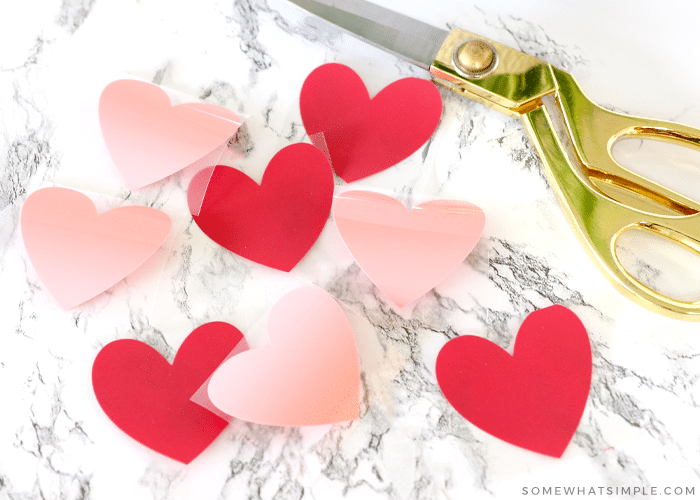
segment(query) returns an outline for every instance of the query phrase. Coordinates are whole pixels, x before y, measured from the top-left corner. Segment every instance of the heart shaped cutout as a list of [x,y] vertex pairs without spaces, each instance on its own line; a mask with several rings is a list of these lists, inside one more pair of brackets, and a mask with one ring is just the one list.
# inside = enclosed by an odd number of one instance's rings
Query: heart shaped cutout
[[300,426],[328,424],[356,419],[359,411],[359,364],[352,330],[342,309],[330,295],[321,289],[309,287],[295,290],[282,297],[270,312],[267,322],[268,333],[271,347],[248,350],[228,360],[217,369],[209,382],[208,391],[211,402],[222,412],[246,421],[279,426]]
[[332,203],[334,183],[331,169],[325,156],[315,147],[309,144],[293,144],[282,149],[269,162],[260,185],[239,170],[224,166],[211,167],[199,172],[192,180],[188,189],[188,204],[194,220],[203,232],[220,245],[247,259],[279,270],[290,271],[305,255],[319,236],[328,218]]
[[341,64],[332,63],[320,66],[310,73],[303,84],[300,97],[300,110],[303,123],[308,135],[317,146],[328,154],[335,173],[347,182],[358,180],[391,167],[418,150],[431,136],[439,123],[442,110],[441,96],[434,84],[427,80],[416,78],[404,78],[385,87],[372,99],[358,74],[350,68]]
[[520,447],[554,457],[561,457],[573,436],[584,411],[590,388],[592,368],[591,348],[587,333],[579,318],[571,310],[559,305],[532,312],[525,320],[518,333],[512,355],[486,339],[474,336],[463,336],[450,340],[441,350],[437,357],[436,374],[440,388],[451,405],[466,419],[484,431],[502,440]]
[[470,203],[451,200],[436,200],[423,203],[410,210],[397,200],[382,194],[364,191],[348,191],[335,198],[333,209],[334,220],[342,239],[358,264],[375,285],[395,304],[402,307],[412,302],[437,285],[459,266],[476,245],[484,229],[485,215],[479,207]]
[[221,107],[204,103],[189,103],[172,106],[168,95],[157,86],[146,82],[125,79],[115,81],[106,86],[101,95],[99,103],[99,119],[104,139],[111,157],[129,189],[138,189],[169,176],[193,163],[223,144],[236,132],[242,120],[236,113]]
[[171,220],[166,214],[154,208],[133,206],[119,207],[98,215],[94,204],[88,197],[77,191],[59,187],[51,187],[38,190],[30,195],[23,205],[20,218],[21,233],[29,258],[45,287],[63,309],[68,310],[94,297],[117,283],[145,262],[164,242],[171,230]]
[[211,322],[194,329],[179,348],[172,365],[153,348],[137,340],[124,339],[111,342],[99,352],[94,362],[92,372],[92,382],[95,395],[100,406],[113,423],[128,435],[140,443],[164,455],[184,463],[189,463],[205,449],[223,430],[229,422],[189,399],[223,361],[231,351],[245,341],[239,330],[229,324],[221,322]]

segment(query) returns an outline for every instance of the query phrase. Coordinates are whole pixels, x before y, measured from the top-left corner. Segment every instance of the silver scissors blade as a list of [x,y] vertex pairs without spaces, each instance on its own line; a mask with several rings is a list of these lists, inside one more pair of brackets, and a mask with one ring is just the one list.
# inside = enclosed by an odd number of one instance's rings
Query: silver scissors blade
[[427,70],[433,62],[438,51],[449,32],[435,27],[363,0],[344,0],[340,1],[328,0],[290,0],[291,2],[376,46],[389,51]]

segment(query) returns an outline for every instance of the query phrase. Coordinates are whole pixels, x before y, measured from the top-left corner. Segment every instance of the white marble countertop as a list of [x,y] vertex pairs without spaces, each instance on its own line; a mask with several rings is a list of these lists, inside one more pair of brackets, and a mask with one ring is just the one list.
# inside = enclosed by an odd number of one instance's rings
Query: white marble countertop
[[[643,309],[618,293],[585,256],[545,180],[541,165],[519,122],[445,92],[442,123],[428,145],[397,166],[353,185],[393,194],[410,204],[429,198],[453,198],[478,204],[487,215],[486,230],[476,249],[452,276],[409,308],[397,310],[362,276],[330,223],[309,255],[289,275],[245,261],[210,241],[190,219],[185,192],[195,166],[146,188],[129,193],[104,152],[96,125],[96,100],[104,83],[126,73],[246,114],[249,139],[240,167],[258,182],[273,152],[293,142],[309,142],[300,120],[298,100],[301,83],[312,69],[326,62],[342,62],[358,72],[373,95],[395,79],[426,74],[373,47],[312,21],[284,0],[189,1],[35,0],[4,3],[0,10],[0,314],[3,329],[0,338],[0,499],[167,499],[186,498],[337,499],[410,499],[517,498],[537,487],[583,486],[606,498],[634,498],[669,488],[700,488],[700,324],[666,318]],[[137,444],[112,424],[97,405],[90,382],[92,360],[103,345],[118,338],[135,338],[150,344],[170,360],[190,330],[210,320],[228,321],[245,333],[285,291],[312,282],[339,299],[353,323],[362,373],[363,397],[358,421],[324,427],[278,428],[235,421],[191,465],[180,464]],[[588,2],[577,4],[550,1],[408,2],[385,0],[381,4],[442,28],[458,26],[535,55],[572,73],[595,103],[631,114],[673,120],[700,128],[698,2]],[[464,420],[444,399],[435,380],[435,359],[442,345],[458,335],[480,335],[508,349],[528,312],[561,303],[577,313],[589,332],[593,353],[592,389],[580,424],[562,459],[553,459],[503,443]],[[17,224],[22,202],[34,189],[55,184],[86,190],[104,208],[124,204],[148,205],[165,210],[174,220],[171,238],[152,260],[106,293],[64,313],[48,295],[27,258]],[[637,495],[620,492],[623,487],[640,488]]]

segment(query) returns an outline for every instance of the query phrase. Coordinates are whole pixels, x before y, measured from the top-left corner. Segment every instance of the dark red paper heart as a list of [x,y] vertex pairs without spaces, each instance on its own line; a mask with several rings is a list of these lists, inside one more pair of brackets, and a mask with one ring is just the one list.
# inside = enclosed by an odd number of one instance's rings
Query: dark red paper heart
[[441,96],[434,84],[427,80],[415,78],[404,78],[385,87],[372,100],[360,77],[349,67],[335,63],[321,65],[309,74],[302,87],[300,98],[300,110],[303,123],[308,135],[316,145],[328,153],[335,173],[347,182],[358,180],[391,167],[418,150],[430,137],[438,125],[442,110]]
[[305,255],[319,236],[328,218],[332,203],[334,183],[331,169],[325,155],[313,145],[300,143],[287,146],[277,153],[268,164],[260,185],[239,170],[224,166],[211,167],[200,172],[193,178],[188,189],[188,203],[195,222],[211,239],[234,253],[258,263],[284,271],[290,271]]
[[591,348],[586,330],[576,315],[565,307],[557,305],[531,313],[524,321],[517,336],[512,356],[488,340],[473,336],[462,336],[449,341],[437,355],[436,374],[439,385],[446,398],[461,415],[475,425],[493,436],[520,447],[555,457],[560,457],[568,445],[579,423],[589,394],[592,368]]
[[227,421],[189,400],[243,338],[239,330],[231,325],[223,322],[211,322],[203,325],[192,331],[182,344],[171,366],[154,348],[136,340],[124,339],[109,343],[98,354],[93,364],[92,375],[93,388],[98,402],[108,417],[124,432],[142,444],[164,455],[184,463],[189,463],[205,449],[227,426]]

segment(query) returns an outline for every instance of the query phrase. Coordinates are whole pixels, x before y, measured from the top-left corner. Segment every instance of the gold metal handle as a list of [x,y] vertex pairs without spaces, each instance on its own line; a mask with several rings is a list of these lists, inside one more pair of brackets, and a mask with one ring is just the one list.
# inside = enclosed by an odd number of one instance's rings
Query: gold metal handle
[[[607,278],[628,298],[656,312],[679,319],[700,320],[700,301],[686,302],[667,297],[641,283],[624,268],[617,257],[615,247],[617,240],[626,230],[637,229],[664,237],[700,256],[700,215],[692,202],[685,204],[685,198],[665,188],[659,192],[668,193],[669,205],[687,210],[688,215],[661,215],[631,207],[617,201],[598,188],[588,175],[592,172],[599,179],[604,177],[600,168],[592,168],[588,161],[602,159],[598,153],[592,153],[599,129],[590,129],[590,133],[578,121],[572,135],[575,149],[584,165],[585,176],[565,153],[565,146],[555,132],[557,127],[548,108],[542,107],[521,116],[536,145],[545,167],[548,179],[577,235],[592,259]],[[614,179],[610,185],[629,186],[639,195],[659,186],[653,182],[630,173],[612,160],[609,146],[606,154],[608,160],[603,165]],[[585,117],[584,123],[616,121],[617,132],[607,136],[613,137],[620,132],[625,133],[638,119],[609,112],[590,103],[595,107],[588,110],[591,114]],[[691,129],[679,127],[684,130],[676,132],[692,143],[700,137],[700,133],[690,134]],[[664,131],[673,124],[644,120],[645,126]],[[565,114],[579,108],[562,105]],[[650,209],[656,208],[655,202],[647,198]],[[638,196],[638,201],[645,200],[645,196]],[[605,148],[598,144],[599,149],[606,152]]]
[[552,71],[557,85],[556,98],[564,118],[566,128],[565,132],[571,139],[579,163],[585,174],[600,191],[621,202],[647,212],[657,213],[660,205],[663,213],[689,215],[700,211],[700,203],[622,167],[612,156],[612,148],[619,139],[632,136],[669,142],[700,151],[700,131],[680,124],[624,115],[605,110],[588,99],[570,74],[553,67]]
[[457,93],[514,117],[521,118],[535,143],[545,167],[546,174],[572,226],[592,259],[612,283],[630,299],[654,311],[682,319],[700,320],[700,301],[686,302],[667,297],[641,283],[625,270],[616,254],[616,242],[622,233],[636,229],[663,237],[700,256],[700,203],[622,167],[612,156],[612,148],[616,141],[627,136],[639,136],[677,143],[700,151],[700,131],[673,123],[626,116],[608,111],[590,101],[583,93],[571,75],[539,59],[470,32],[455,28],[444,41],[430,69],[434,81]]

